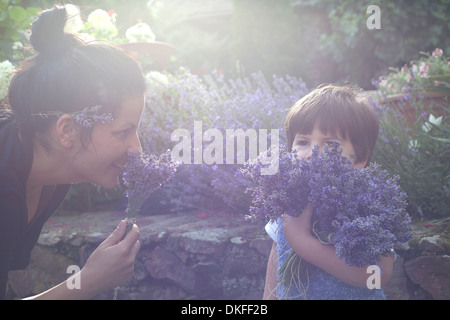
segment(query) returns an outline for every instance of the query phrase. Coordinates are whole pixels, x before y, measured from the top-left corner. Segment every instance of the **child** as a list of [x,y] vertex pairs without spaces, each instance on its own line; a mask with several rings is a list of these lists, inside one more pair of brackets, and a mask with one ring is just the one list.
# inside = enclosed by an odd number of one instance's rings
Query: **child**
[[[359,268],[346,265],[344,260],[337,258],[334,246],[321,243],[311,232],[311,222],[313,207],[309,204],[298,217],[286,215],[275,223],[268,223],[265,228],[274,241],[268,262],[264,295],[264,299],[385,299],[382,290],[367,288],[367,279],[371,274],[367,274],[367,266]],[[324,145],[336,142],[343,146],[342,154],[352,160],[354,168],[364,168],[368,162],[377,139],[379,126],[377,117],[366,100],[356,94],[351,87],[345,86],[324,85],[316,89],[298,101],[288,112],[285,122],[285,128],[289,150],[296,150],[299,157],[310,159],[313,147],[318,145],[321,152]],[[288,285],[281,283],[277,272],[289,254],[290,248],[310,266]],[[379,264],[381,271],[381,286],[386,285],[392,272],[394,258],[390,255],[381,257]]]
[[[136,132],[144,104],[145,81],[137,63],[128,55],[119,49],[107,44],[87,43],[64,31],[67,16],[65,7],[55,7],[41,13],[32,26],[31,43],[38,54],[26,61],[22,69],[16,73],[11,82],[8,97],[11,110],[0,110],[0,143],[2,150],[0,157],[0,299],[5,297],[5,290],[9,270],[26,268],[30,261],[30,254],[45,223],[63,201],[72,182],[91,182],[109,189],[117,185],[118,177],[127,159],[128,152],[138,152],[141,146]],[[34,298],[55,299],[89,299],[101,291],[114,288],[130,279],[133,274],[135,258],[140,247],[138,227],[134,226],[124,239],[126,223],[122,220],[118,227],[93,253],[80,271],[81,286],[80,290],[69,290],[65,282],[39,294]]]

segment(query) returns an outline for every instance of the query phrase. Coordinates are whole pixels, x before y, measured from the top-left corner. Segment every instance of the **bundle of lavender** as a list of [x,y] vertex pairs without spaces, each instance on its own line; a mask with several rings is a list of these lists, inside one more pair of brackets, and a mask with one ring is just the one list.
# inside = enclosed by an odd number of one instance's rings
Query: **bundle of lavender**
[[138,212],[143,204],[153,192],[160,188],[169,181],[177,170],[177,164],[172,161],[170,150],[158,156],[146,154],[142,152],[134,153],[129,153],[127,162],[124,168],[123,176],[123,180],[126,187],[126,196],[128,200],[127,210],[127,233],[131,228],[135,221]]
[[398,176],[392,177],[375,162],[362,169],[354,169],[349,159],[341,155],[342,149],[337,143],[320,153],[317,145],[313,151],[312,159],[308,161],[297,157],[295,153],[281,149],[279,160],[279,172],[274,175],[261,175],[261,169],[264,162],[259,158],[245,165],[241,172],[253,183],[248,189],[252,194],[252,204],[249,217],[253,220],[276,220],[284,214],[298,216],[309,202],[315,209],[313,216],[313,232],[320,240],[332,243],[335,247],[337,256],[345,261],[348,265],[360,267],[377,263],[382,255],[389,253],[396,242],[405,242],[411,238],[411,220],[406,211],[406,195],[397,184]]

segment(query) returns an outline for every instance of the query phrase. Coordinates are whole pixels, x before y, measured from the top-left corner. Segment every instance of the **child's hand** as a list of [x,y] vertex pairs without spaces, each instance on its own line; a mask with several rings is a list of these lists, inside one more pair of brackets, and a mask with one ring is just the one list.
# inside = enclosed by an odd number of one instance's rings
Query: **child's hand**
[[134,264],[136,256],[140,248],[139,236],[140,236],[138,225],[134,225],[128,234],[121,240],[125,234],[126,228],[126,223],[123,219],[118,226],[106,240],[99,245],[89,258],[81,271],[81,288],[84,285],[90,286],[99,292],[104,290],[111,289],[123,284],[133,276],[134,270]]
[[301,214],[297,217],[286,215],[283,216],[283,230],[289,243],[290,235],[295,234],[298,236],[311,237],[311,224],[313,209],[312,205],[308,204]]

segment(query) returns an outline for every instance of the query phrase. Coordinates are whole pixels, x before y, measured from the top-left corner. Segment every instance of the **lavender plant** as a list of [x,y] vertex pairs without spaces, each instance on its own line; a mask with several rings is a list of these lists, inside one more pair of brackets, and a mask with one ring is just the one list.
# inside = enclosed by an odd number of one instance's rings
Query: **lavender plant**
[[364,169],[353,169],[349,159],[341,155],[341,148],[336,144],[320,153],[317,146],[313,150],[312,160],[299,159],[294,153],[284,151],[280,152],[279,173],[272,176],[260,175],[261,161],[246,164],[241,172],[253,182],[248,189],[252,195],[253,202],[249,213],[253,220],[275,220],[284,214],[298,216],[309,202],[315,209],[313,216],[313,230],[317,237],[323,241],[330,241],[335,246],[337,256],[345,260],[346,264],[359,267],[369,264],[376,264],[381,256],[389,252],[396,242],[405,242],[411,238],[410,218],[406,211],[406,195],[398,185],[398,177],[391,176],[376,163],[372,163]]
[[[414,107],[417,111],[415,121],[411,122],[395,106],[387,105],[380,106],[374,103],[374,109],[378,111],[380,120],[380,134],[373,153],[372,159],[383,166],[386,170],[399,176],[399,185],[408,195],[408,204],[407,211],[416,219],[444,218],[449,216],[450,190],[450,129],[448,119],[450,107],[444,108],[437,106],[430,106],[424,107],[422,100],[418,99],[412,102]],[[447,116],[437,116],[443,114]]]
[[[181,69],[174,73],[149,73],[147,77],[148,83],[147,102],[141,121],[139,132],[143,148],[146,152],[157,153],[164,149],[171,148],[176,144],[171,141],[171,134],[175,129],[184,128],[192,132],[194,121],[202,121],[204,130],[215,128],[225,133],[225,129],[279,129],[282,138],[284,117],[287,109],[308,92],[300,78],[289,76],[280,77],[275,75],[269,82],[261,72],[252,74],[247,77],[225,79],[224,75],[214,71],[201,77],[192,73],[186,69]],[[212,165],[199,164],[182,166],[182,172],[165,187],[164,191],[168,196],[174,211],[189,208],[210,208],[211,204],[225,206],[236,211],[247,211],[249,205],[248,196],[244,195],[245,181],[239,177],[238,169],[242,165]]]
[[130,230],[142,205],[149,196],[156,190],[162,187],[164,183],[169,181],[177,170],[177,165],[171,159],[171,154],[169,150],[159,156],[146,154],[142,152],[134,153],[130,153],[128,160],[125,166],[122,178],[126,187],[126,196],[128,200],[127,210],[127,232]]

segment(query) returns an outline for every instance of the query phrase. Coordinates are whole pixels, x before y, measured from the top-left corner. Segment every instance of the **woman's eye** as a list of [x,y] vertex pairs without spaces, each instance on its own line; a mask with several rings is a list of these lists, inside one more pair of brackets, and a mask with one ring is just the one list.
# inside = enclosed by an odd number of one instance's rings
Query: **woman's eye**
[[126,130],[119,131],[118,134],[120,138],[126,138],[129,132],[129,129],[124,129]]

